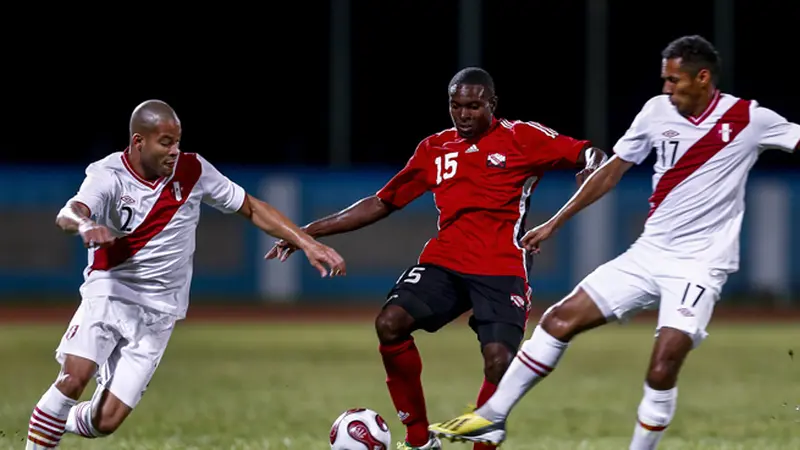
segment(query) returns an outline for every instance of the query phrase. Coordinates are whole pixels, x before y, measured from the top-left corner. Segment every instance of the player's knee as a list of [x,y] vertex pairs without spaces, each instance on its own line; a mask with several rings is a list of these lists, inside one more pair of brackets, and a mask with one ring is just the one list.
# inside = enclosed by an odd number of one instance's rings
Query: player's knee
[[483,347],[484,365],[484,376],[487,381],[493,384],[497,385],[508,368],[513,357],[512,353],[505,344],[499,343],[490,343]]
[[661,360],[656,360],[652,362],[647,375],[647,382],[653,389],[662,390],[667,390],[673,388],[676,384],[680,363],[676,360],[665,359]]
[[410,336],[413,319],[405,310],[395,305],[390,305],[380,311],[375,321],[375,328],[380,343],[384,345],[388,345],[400,342],[409,338]]
[[677,383],[677,379],[683,363],[692,347],[692,340],[684,332],[671,328],[665,327],[660,329],[647,374],[647,382],[653,389],[662,390],[672,389]]
[[78,399],[83,392],[96,371],[96,364],[89,360],[82,358],[75,357],[71,355],[67,355],[55,384],[58,389],[68,397]]
[[68,397],[74,399],[78,399],[82,394],[89,380],[82,380],[78,377],[69,375],[62,372],[55,383],[58,390]]
[[580,321],[579,315],[567,305],[562,304],[554,307],[541,320],[540,325],[546,332],[555,338],[563,342],[569,342],[574,336],[578,334]]
[[563,342],[569,342],[578,334],[606,323],[606,319],[589,296],[581,289],[577,289],[573,294],[549,309],[540,321],[540,326],[550,335]]

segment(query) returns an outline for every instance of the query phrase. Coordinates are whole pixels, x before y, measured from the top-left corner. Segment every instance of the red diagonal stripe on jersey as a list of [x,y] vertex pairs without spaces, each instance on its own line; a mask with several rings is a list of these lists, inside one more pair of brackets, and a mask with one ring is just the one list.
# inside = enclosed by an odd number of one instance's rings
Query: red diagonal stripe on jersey
[[[163,185],[161,194],[148,214],[139,226],[131,233],[117,240],[109,247],[98,249],[95,254],[91,270],[108,270],[121,264],[133,256],[140,250],[155,236],[164,229],[189,196],[194,186],[199,180],[201,173],[201,164],[194,154],[186,153],[180,154],[173,177]],[[176,199],[173,190],[173,182],[179,182],[182,193],[180,200]]]
[[[649,200],[651,205],[648,217],[652,215],[670,192],[734,140],[738,135],[750,122],[749,112],[750,101],[740,99],[727,111],[719,118],[713,128],[688,149],[673,167],[666,171],[660,179]],[[728,142],[723,141],[721,135],[721,128],[724,123],[732,124]]]

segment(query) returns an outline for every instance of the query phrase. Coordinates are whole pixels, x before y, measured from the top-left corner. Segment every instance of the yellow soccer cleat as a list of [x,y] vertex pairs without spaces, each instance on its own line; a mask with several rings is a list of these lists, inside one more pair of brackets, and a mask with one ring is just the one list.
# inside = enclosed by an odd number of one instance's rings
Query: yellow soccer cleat
[[505,439],[505,422],[494,423],[484,418],[473,412],[471,412],[448,421],[430,425],[429,430],[435,435],[453,441],[457,441],[461,442],[466,441],[491,444],[497,446],[501,444]]

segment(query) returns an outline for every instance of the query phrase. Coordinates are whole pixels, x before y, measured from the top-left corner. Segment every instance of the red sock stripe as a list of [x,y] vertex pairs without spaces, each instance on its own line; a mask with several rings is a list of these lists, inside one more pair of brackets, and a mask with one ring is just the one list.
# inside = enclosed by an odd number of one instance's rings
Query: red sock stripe
[[58,439],[62,436],[64,432],[63,428],[59,430],[44,424],[36,419],[32,418],[29,422],[29,426],[30,430],[34,430],[39,432],[45,437],[50,437]]
[[48,416],[48,418],[44,417],[47,414],[42,413],[40,409],[35,408],[33,412],[29,423],[30,427],[37,427],[41,432],[52,435],[57,438],[63,435],[65,423],[57,423]]
[[66,420],[59,419],[52,416],[44,412],[36,406],[33,413],[37,413],[42,417],[51,421],[55,424],[59,424],[63,426],[66,425]]
[[641,427],[649,431],[656,432],[661,432],[665,430],[668,426],[669,425],[659,426],[649,425],[639,420],[638,422]]
[[28,440],[38,445],[39,446],[47,448],[55,448],[57,444],[50,444],[40,440],[33,436],[32,437],[30,433],[28,435]]
[[66,420],[59,419],[43,411],[39,408],[35,407],[31,415],[27,437],[28,441],[45,448],[53,448],[57,447],[64,433]]
[[537,374],[541,377],[546,377],[554,369],[534,359],[524,352],[520,351],[517,356],[520,361],[524,364],[531,370]]
[[85,411],[89,406],[89,402],[79,405],[76,411],[76,425],[80,434],[85,437],[93,437],[95,436],[91,433],[91,429],[85,421],[84,418]]

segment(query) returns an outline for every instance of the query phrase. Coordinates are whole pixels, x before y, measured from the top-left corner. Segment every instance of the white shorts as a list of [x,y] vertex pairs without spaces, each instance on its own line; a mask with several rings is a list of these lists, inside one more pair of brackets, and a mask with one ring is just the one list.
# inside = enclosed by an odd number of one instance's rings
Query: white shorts
[[56,351],[56,360],[62,364],[68,354],[91,360],[98,364],[97,379],[98,385],[108,390],[128,406],[133,408],[138,404],[152,377],[164,353],[176,321],[175,316],[115,298],[103,297],[92,297],[83,300],[72,319]]
[[711,318],[715,304],[719,299],[722,288],[728,278],[726,272],[688,261],[668,258],[658,251],[635,245],[623,254],[599,267],[585,278],[579,285],[593,300],[607,319],[625,321],[640,311],[659,307],[657,330],[666,327],[682,331],[690,337],[696,348],[707,336],[706,328]]

